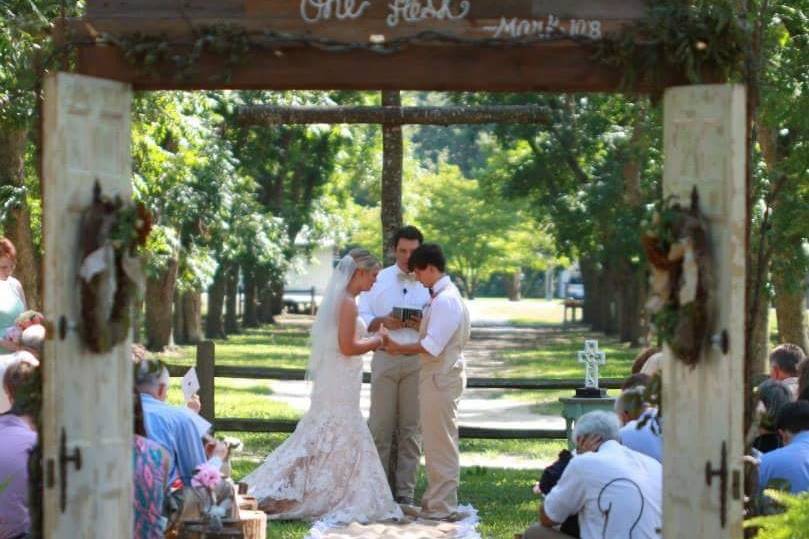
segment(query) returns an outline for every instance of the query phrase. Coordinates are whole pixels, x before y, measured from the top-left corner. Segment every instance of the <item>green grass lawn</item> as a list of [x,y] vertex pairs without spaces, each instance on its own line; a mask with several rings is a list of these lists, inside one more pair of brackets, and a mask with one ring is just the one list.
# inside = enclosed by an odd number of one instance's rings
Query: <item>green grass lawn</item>
[[[602,377],[621,377],[627,374],[636,351],[602,335],[592,334],[578,327],[561,328],[561,303],[532,300],[513,304],[499,300],[481,299],[475,307],[492,316],[525,325],[554,325],[536,346],[504,349],[498,352],[505,364],[501,376],[523,377],[574,378],[583,376],[583,368],[575,359],[586,338],[598,338],[600,347],[607,352],[607,363],[602,369]],[[537,501],[530,489],[540,472],[538,463],[536,469],[522,470],[475,466],[462,469],[460,500],[478,508],[481,520],[480,532],[484,538],[510,539],[536,519]],[[252,329],[216,342],[216,364],[291,368],[304,368],[308,357],[308,330],[293,319],[291,323]],[[218,417],[297,419],[302,414],[285,403],[273,399],[269,381],[219,378],[216,382],[216,412]],[[465,439],[461,441],[461,453],[475,456],[475,462],[510,456],[539,463],[552,461],[566,444],[561,440],[479,440]],[[237,437],[244,442],[244,450],[233,457],[234,477],[239,480],[261,463],[266,456],[286,438],[285,434],[219,432],[220,435]],[[558,396],[570,395],[570,391],[546,391],[542,392],[494,392],[492,398],[502,398],[506,395],[533,400],[537,413],[560,414]],[[297,539],[303,537],[310,527],[305,522],[271,522],[267,536],[274,539]],[[177,351],[161,355],[169,363],[194,365],[195,347],[180,347]],[[169,401],[176,403],[183,402],[178,379],[174,378]],[[424,489],[423,473],[419,480],[418,495]]]
[[[510,470],[475,466],[462,469],[459,499],[462,503],[470,503],[478,510],[481,521],[480,533],[484,538],[511,539],[514,533],[521,531],[536,519],[537,500],[530,490],[540,473],[539,469],[531,470]],[[233,461],[234,475],[237,479],[243,477],[259,464],[267,454],[285,439],[285,434],[219,433],[223,435],[239,437],[244,443],[244,450]],[[507,441],[461,440],[461,451],[532,454],[544,459],[555,456],[565,443],[560,441]],[[276,539],[301,539],[309,529],[309,523],[291,521],[287,522],[270,522],[267,538]],[[423,492],[425,487],[425,478],[422,470],[417,487],[417,497]]]
[[504,375],[514,377],[547,378],[577,378],[583,376],[583,365],[577,361],[577,352],[583,350],[583,344],[586,339],[598,339],[599,349],[606,353],[606,364],[599,367],[600,376],[607,378],[620,378],[628,375],[634,358],[640,349],[630,347],[625,343],[620,343],[614,338],[591,332],[579,327],[568,329],[550,330],[539,347],[506,349],[499,352],[500,358],[505,362]]
[[[258,366],[276,368],[305,368],[309,353],[308,343],[309,339],[308,327],[299,325],[288,325],[284,324],[244,330],[241,334],[232,335],[225,339],[214,340],[216,349],[215,354],[217,365]],[[167,363],[194,365],[196,348],[192,346],[181,346],[174,352],[160,355]]]
[[[547,330],[536,345],[505,348],[496,352],[503,363],[496,376],[539,378],[577,378],[583,376],[583,366],[577,362],[576,352],[582,349],[585,339],[595,338],[606,353],[607,363],[601,369],[601,377],[625,377],[638,350],[600,334],[591,333],[579,326],[562,327],[562,306],[560,301],[528,300],[513,304],[500,299],[481,298],[474,301],[473,308],[481,317],[508,321],[512,325],[542,327]],[[462,468],[460,500],[477,508],[481,519],[480,531],[484,538],[509,539],[536,520],[537,502],[530,489],[540,472],[538,464],[536,469],[522,470],[475,466]],[[288,323],[254,329],[216,342],[216,363],[222,365],[263,366],[281,368],[304,368],[308,357],[308,327],[295,320]],[[301,413],[288,405],[273,399],[269,382],[261,380],[221,379],[216,380],[216,412],[219,417],[298,419]],[[460,451],[478,462],[510,456],[539,463],[552,461],[566,444],[561,440],[483,440],[463,439]],[[239,480],[261,463],[270,452],[286,439],[286,434],[220,432],[220,435],[237,437],[244,442],[244,450],[233,457],[234,477]],[[569,390],[558,391],[492,392],[492,398],[503,398],[507,395],[534,402],[533,410],[539,414],[559,415],[562,410],[557,398],[571,394]],[[271,522],[267,533],[270,539],[300,539],[309,530],[309,524],[304,522]],[[169,363],[194,365],[195,347],[181,347],[161,357]],[[183,402],[178,379],[173,379],[169,399],[175,403]],[[421,473],[416,494],[423,492],[425,479]],[[770,320],[774,336],[776,329],[774,313]]]

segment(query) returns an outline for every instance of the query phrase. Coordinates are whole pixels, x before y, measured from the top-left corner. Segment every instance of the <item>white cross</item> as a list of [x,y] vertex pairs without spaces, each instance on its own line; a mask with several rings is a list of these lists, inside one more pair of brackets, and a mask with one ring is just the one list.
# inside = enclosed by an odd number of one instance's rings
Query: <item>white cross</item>
[[578,362],[584,363],[586,367],[585,382],[585,387],[590,388],[598,388],[599,376],[599,365],[603,365],[606,361],[605,356],[605,352],[598,350],[598,340],[586,340],[584,350],[577,352],[578,358]]

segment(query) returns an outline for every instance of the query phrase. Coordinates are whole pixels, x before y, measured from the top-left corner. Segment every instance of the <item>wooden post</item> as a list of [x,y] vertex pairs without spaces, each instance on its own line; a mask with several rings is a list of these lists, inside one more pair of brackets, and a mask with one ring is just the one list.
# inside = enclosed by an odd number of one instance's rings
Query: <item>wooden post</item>
[[316,291],[314,286],[312,286],[310,290],[311,297],[310,310],[310,315],[314,315],[316,314],[315,293]]
[[687,205],[693,188],[698,188],[700,207],[708,222],[713,274],[710,335],[715,336],[714,343],[705,343],[698,364],[690,366],[674,358],[668,346],[664,347],[663,380],[663,420],[664,462],[663,537],[685,537],[738,538],[743,536],[742,523],[743,385],[745,340],[744,330],[746,261],[745,248],[745,88],[739,85],[695,85],[668,89],[664,98],[664,148],[665,152],[663,192]]
[[[383,125],[383,166],[381,188],[382,251],[385,266],[392,265],[395,261],[391,247],[391,243],[393,236],[402,225],[402,170],[403,150],[402,125]],[[382,91],[382,103],[384,107],[401,107],[400,91]]]
[[131,201],[130,130],[131,89],[127,84],[64,73],[51,73],[44,80],[43,196],[44,314],[61,330],[46,341],[43,362],[43,397],[41,443],[46,478],[42,501],[45,539],[81,537],[91,539],[111,536],[110,530],[130,530],[132,526],[132,393],[133,375],[129,340],[104,353],[91,353],[73,328],[81,319],[79,286],[81,211],[92,204],[94,185],[99,185],[104,196]]
[[201,403],[200,415],[213,424],[215,417],[215,343],[209,340],[205,340],[197,343],[196,362],[196,370],[200,385],[199,395]]

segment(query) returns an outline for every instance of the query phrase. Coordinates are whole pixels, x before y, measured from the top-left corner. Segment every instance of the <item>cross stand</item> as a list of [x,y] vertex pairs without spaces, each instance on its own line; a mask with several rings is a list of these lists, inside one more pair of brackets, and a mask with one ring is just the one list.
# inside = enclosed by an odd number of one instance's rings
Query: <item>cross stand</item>
[[577,352],[579,363],[584,363],[586,368],[585,381],[585,386],[576,390],[575,396],[581,398],[602,398],[606,397],[606,390],[599,387],[599,365],[605,364],[605,352],[598,350],[598,340],[585,340],[585,350]]

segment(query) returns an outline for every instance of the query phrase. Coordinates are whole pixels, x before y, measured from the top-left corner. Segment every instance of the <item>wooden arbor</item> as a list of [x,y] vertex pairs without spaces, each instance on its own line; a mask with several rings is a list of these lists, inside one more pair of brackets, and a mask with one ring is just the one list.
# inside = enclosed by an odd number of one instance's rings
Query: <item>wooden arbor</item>
[[[79,75],[55,74],[46,85],[45,130],[45,313],[64,322],[65,331],[47,345],[45,365],[45,415],[43,443],[46,466],[46,537],[104,537],[109,527],[128,529],[131,488],[128,482],[129,447],[126,436],[131,410],[126,404],[95,414],[97,400],[82,381],[93,380],[110,399],[131,394],[131,370],[125,367],[128,343],[102,359],[81,348],[71,327],[79,317],[74,267],[65,261],[78,249],[54,230],[74,230],[80,209],[88,203],[97,179],[107,192],[126,192],[129,142],[125,120],[131,90],[215,88],[518,91],[616,91],[622,74],[592,61],[590,44],[644,15],[642,0],[88,0],[85,18],[62,22],[58,38],[76,47]],[[665,424],[664,537],[741,537],[740,471],[744,277],[744,131],[743,88],[726,86],[700,86],[669,89],[665,100],[666,154],[665,191],[679,197],[695,186],[708,192],[701,199],[710,224],[716,274],[720,277],[712,334],[728,333],[726,348],[704,346],[702,361],[692,370],[669,358],[664,373]],[[393,99],[382,114],[406,114]],[[95,486],[109,478],[118,478],[102,494]]]

